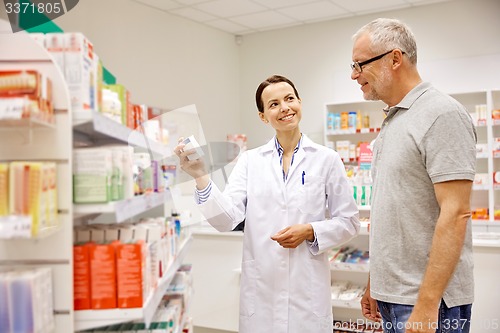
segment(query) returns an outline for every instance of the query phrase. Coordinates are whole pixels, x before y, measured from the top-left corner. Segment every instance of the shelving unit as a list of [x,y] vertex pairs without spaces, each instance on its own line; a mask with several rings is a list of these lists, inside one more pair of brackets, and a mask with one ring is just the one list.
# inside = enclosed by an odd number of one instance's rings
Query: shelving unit
[[77,137],[76,142],[82,137],[77,134],[86,136],[82,145],[89,142],[93,145],[107,143],[112,143],[127,144],[149,151],[157,157],[163,157],[168,155],[168,147],[150,138],[146,137],[144,133],[139,130],[134,130],[122,125],[98,112],[93,111],[91,112],[79,112],[73,114],[73,127]]
[[75,311],[75,330],[86,330],[114,324],[136,320],[144,321],[146,325],[150,324],[154,314],[161,300],[173,278],[176,272],[181,265],[185,257],[192,239],[189,235],[184,241],[177,256],[174,261],[169,267],[161,281],[160,280],[153,294],[149,296],[142,308],[124,309],[96,310],[85,310]]
[[73,332],[72,265],[72,206],[71,197],[72,189],[71,176],[72,144],[71,115],[69,96],[64,77],[53,61],[52,57],[27,34],[0,32],[0,44],[2,48],[0,55],[0,69],[7,70],[35,69],[51,79],[53,87],[53,103],[55,110],[55,124],[48,124],[35,119],[10,119],[0,121],[0,154],[2,161],[10,162],[15,160],[56,162],[57,168],[58,213],[57,220],[58,225],[42,231],[36,238],[0,240],[0,263],[1,267],[16,266],[42,266],[51,268],[53,280],[55,333]]
[[[478,136],[478,143],[488,144],[487,151],[477,154],[477,173],[487,173],[489,182],[485,184],[473,184],[472,209],[486,207],[489,212],[489,220],[473,220],[473,227],[475,232],[500,232],[500,220],[494,220],[494,209],[500,209],[500,185],[493,185],[493,173],[500,170],[500,153],[494,153],[494,138],[500,138],[500,119],[492,119],[492,110],[500,108],[500,90],[490,90],[486,91],[469,92],[450,94],[466,107],[469,112],[476,112],[476,105],[486,105],[486,118],[477,122],[476,129]],[[376,138],[384,116],[382,109],[386,106],[380,101],[362,101],[347,103],[332,103],[326,105],[324,120],[325,146],[329,141],[344,140],[350,140],[354,143],[361,141],[370,141]],[[370,116],[370,128],[364,128],[360,130],[330,130],[326,121],[328,113],[339,113],[357,111]],[[360,209],[360,216],[369,218],[369,207],[363,206]],[[347,164],[358,162],[355,160],[343,161]]]
[[487,151],[477,155],[476,173],[488,173],[488,181],[486,184],[474,185],[471,203],[472,209],[479,207],[487,207],[489,214],[489,220],[473,220],[473,229],[475,233],[486,232],[500,232],[500,220],[495,220],[494,215],[495,207],[500,209],[500,197],[497,192],[496,187],[493,183],[493,175],[495,171],[500,171],[500,163],[493,152],[494,148],[494,137],[500,137],[500,131],[498,128],[499,121],[492,119],[492,109],[500,109],[500,93],[497,91],[482,91],[478,92],[469,92],[453,94],[451,95],[461,103],[471,112],[475,112],[476,105],[486,105],[486,119],[478,121],[476,128],[479,143],[487,144]]
[[[124,222],[131,218],[149,210],[164,204],[169,199],[171,199],[170,192],[166,191],[164,192],[153,192],[131,198],[130,199],[102,204],[74,204],[74,211],[76,215],[80,217],[89,215],[112,214],[112,217],[101,220],[98,221],[100,223],[119,223]],[[88,220],[89,223],[98,223],[96,221]]]
[[[488,220],[473,220],[473,244],[476,249],[481,248],[481,253],[488,249],[493,250],[500,247],[500,220],[494,220],[494,208],[500,209],[500,186],[493,184],[493,172],[500,172],[500,153],[494,153],[494,138],[500,138],[500,120],[492,120],[492,110],[500,108],[500,90],[458,93],[450,95],[461,103],[471,112],[476,112],[476,105],[487,105],[486,119],[478,121],[476,128],[479,143],[487,144],[487,151],[477,154],[477,173],[487,173],[489,181],[485,184],[474,184],[471,203],[472,209],[487,207],[490,213]],[[326,105],[324,132],[325,145],[328,145],[328,141],[349,140],[353,143],[360,141],[370,142],[376,138],[384,117],[382,110],[385,106],[382,102],[361,101],[350,103],[334,103]],[[333,130],[327,125],[328,113],[339,113],[355,111],[370,116],[370,128],[354,130]],[[360,285],[366,284],[369,267],[360,265],[339,263],[332,263],[332,280],[347,280]],[[363,318],[361,314],[359,300],[353,301],[348,301],[333,299],[334,317],[341,320],[354,320]],[[357,248],[368,249],[368,231],[364,227],[357,238],[346,245],[354,244]],[[369,219],[370,211],[370,206],[359,206],[360,218]],[[352,163],[357,163],[356,159],[345,160],[346,165]],[[481,263],[484,259],[478,257]]]
[[149,324],[163,295],[187,253],[192,237],[187,237],[180,251],[153,293],[146,301],[144,307],[136,309],[126,309],[73,311],[73,227],[75,220],[90,216],[100,218],[99,222],[119,223],[152,213],[172,198],[170,192],[149,193],[121,201],[98,205],[73,204],[72,171],[72,158],[74,146],[92,146],[111,143],[132,146],[141,151],[148,151],[154,159],[161,159],[168,154],[169,148],[148,138],[140,131],[135,131],[119,124],[97,112],[72,113],[68,88],[63,74],[50,54],[27,34],[22,32],[14,34],[8,31],[0,33],[0,44],[2,48],[0,55],[0,69],[11,70],[31,69],[39,71],[51,79],[53,90],[53,103],[55,110],[55,124],[48,124],[36,119],[0,119],[0,154],[2,163],[18,160],[55,162],[57,166],[58,224],[41,230],[35,239],[27,234],[27,239],[0,239],[0,268],[10,266],[44,266],[52,268],[54,292],[54,305],[55,333],[65,333],[109,324],[141,319]]
[[[365,286],[368,280],[369,264],[362,264],[339,262],[334,261],[330,263],[332,279],[332,284],[336,281],[348,281],[356,285]],[[335,320],[343,320],[347,321],[352,320],[363,319],[361,311],[361,307],[359,299],[351,300],[347,300],[337,299],[332,297],[333,312]],[[368,250],[369,236],[368,224],[365,222],[361,222],[361,229],[357,237],[343,245],[365,251]]]

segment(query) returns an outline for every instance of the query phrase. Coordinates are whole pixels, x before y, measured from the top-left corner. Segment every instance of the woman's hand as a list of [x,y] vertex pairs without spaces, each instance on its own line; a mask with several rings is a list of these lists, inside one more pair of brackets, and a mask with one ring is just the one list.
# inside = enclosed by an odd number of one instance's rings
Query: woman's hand
[[312,226],[309,224],[297,224],[285,228],[280,231],[271,237],[271,239],[279,243],[282,247],[287,248],[295,248],[301,244],[305,240],[314,241],[314,232]]
[[198,189],[204,189],[208,184],[209,180],[208,175],[205,168],[205,164],[202,158],[191,160],[188,159],[188,156],[195,153],[195,149],[183,150],[185,145],[181,142],[185,139],[183,137],[179,138],[179,143],[174,149],[174,153],[179,157],[181,169],[192,177],[196,180]]

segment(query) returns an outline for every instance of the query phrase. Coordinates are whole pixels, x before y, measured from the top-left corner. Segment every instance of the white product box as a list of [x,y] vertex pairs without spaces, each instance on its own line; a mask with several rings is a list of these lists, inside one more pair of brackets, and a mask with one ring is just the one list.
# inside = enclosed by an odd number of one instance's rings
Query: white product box
[[194,153],[190,155],[188,155],[188,159],[191,160],[199,159],[200,157],[204,156],[204,155],[203,151],[193,135],[191,135],[181,143],[185,144],[184,150],[188,150],[195,149]]
[[65,33],[64,35],[66,48],[64,53],[65,71],[64,71],[70,94],[72,110],[73,112],[86,111],[91,111],[96,104],[95,99],[97,94],[96,89],[96,75],[95,71],[93,46],[82,33]]
[[65,63],[64,59],[65,45],[65,40],[64,33],[48,33],[45,37],[45,46],[47,50],[52,56],[63,74],[64,76],[65,70]]
[[350,141],[348,140],[340,140],[336,142],[336,149],[341,159],[345,160],[343,161],[348,161],[349,159],[349,153]]
[[73,177],[74,197],[73,199],[75,203],[93,203],[108,202],[110,198],[112,166],[112,153],[110,149],[106,148],[97,148],[95,149],[84,148],[80,149],[75,149],[73,155]]

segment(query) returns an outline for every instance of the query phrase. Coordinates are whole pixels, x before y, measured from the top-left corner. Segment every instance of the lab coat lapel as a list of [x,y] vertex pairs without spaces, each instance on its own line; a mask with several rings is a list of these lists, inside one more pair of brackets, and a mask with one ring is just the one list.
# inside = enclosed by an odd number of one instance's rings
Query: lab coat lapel
[[289,184],[288,183],[295,173],[297,172],[298,168],[302,161],[305,157],[305,152],[303,148],[301,146],[295,154],[293,159],[293,163],[290,168],[289,171],[288,176],[286,180],[285,184]]
[[[273,179],[275,183],[283,194],[284,189],[283,174],[282,167],[280,161],[280,157],[275,147],[275,137],[273,137],[264,147],[263,145],[262,153],[266,155],[269,160],[269,165],[263,167],[267,168],[269,167],[273,175]],[[263,170],[265,172],[269,172],[264,170]]]

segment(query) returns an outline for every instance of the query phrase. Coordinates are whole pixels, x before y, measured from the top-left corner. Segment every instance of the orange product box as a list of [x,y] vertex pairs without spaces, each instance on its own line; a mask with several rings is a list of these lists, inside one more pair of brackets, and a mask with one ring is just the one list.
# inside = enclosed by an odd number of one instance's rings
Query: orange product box
[[134,104],[133,107],[133,125],[132,129],[137,129],[142,132],[142,124],[147,121],[147,107],[144,105],[138,105]]
[[5,97],[20,96],[27,95],[32,96],[37,98],[42,96],[42,91],[41,74],[34,70],[24,70],[20,71],[0,71],[0,96]]
[[74,298],[74,310],[85,310],[91,308],[91,293],[90,260],[89,249],[90,251],[89,243],[85,243],[87,244],[75,245],[73,247],[74,273],[73,272]]
[[117,303],[116,294],[116,267],[115,248],[113,244],[101,244],[89,243],[90,273],[91,309],[107,309],[116,308]]
[[143,284],[145,271],[146,249],[144,241],[138,241],[134,243],[120,243],[116,244],[117,270],[117,296],[118,308],[138,308],[143,306],[144,298],[144,286]]

